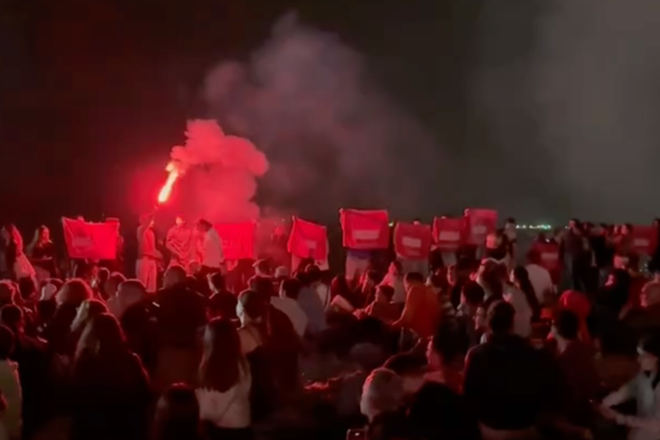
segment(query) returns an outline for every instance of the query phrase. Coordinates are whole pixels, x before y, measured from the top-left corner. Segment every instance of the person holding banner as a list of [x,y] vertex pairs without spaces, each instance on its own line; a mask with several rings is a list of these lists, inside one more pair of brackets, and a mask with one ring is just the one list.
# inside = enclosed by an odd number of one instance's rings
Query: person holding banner
[[138,259],[136,265],[136,278],[141,281],[149,293],[154,293],[157,289],[158,261],[162,259],[162,254],[156,248],[156,236],[153,228],[154,224],[154,217],[150,214],[140,217],[140,225],[137,230],[138,246]]
[[183,267],[187,274],[191,274],[190,267],[190,263],[196,259],[195,238],[195,231],[189,227],[181,216],[175,217],[175,225],[168,230],[166,238],[166,248],[171,252],[171,256],[169,266],[178,266]]

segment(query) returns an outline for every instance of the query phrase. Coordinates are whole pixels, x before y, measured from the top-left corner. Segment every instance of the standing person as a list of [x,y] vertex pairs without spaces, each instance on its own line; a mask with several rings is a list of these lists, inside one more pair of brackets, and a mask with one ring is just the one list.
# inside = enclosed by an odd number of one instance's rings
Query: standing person
[[222,241],[217,232],[210,222],[204,219],[199,219],[196,226],[202,235],[201,252],[201,274],[207,274],[215,272],[225,272],[225,257],[224,255]]
[[504,227],[504,234],[507,238],[508,246],[507,254],[508,253],[509,268],[513,268],[516,264],[517,252],[517,232],[516,230],[517,226],[516,221],[513,217],[509,217],[505,222]]
[[171,256],[169,266],[181,266],[189,274],[191,273],[190,268],[190,263],[196,259],[195,250],[195,231],[190,227],[187,224],[181,216],[175,217],[175,225],[168,230],[166,238],[166,248],[171,252]]
[[401,262],[397,260],[393,260],[388,268],[388,272],[383,279],[380,284],[383,285],[392,287],[394,290],[394,294],[392,302],[399,304],[404,304],[406,297],[406,291],[404,287],[404,271]]
[[35,235],[33,240],[27,248],[27,254],[34,267],[38,284],[47,279],[57,277],[56,251],[54,243],[50,240],[50,231],[46,226],[42,225],[35,231]]
[[2,237],[5,244],[5,261],[10,278],[16,281],[25,277],[36,278],[35,270],[30,262],[24,252],[24,243],[21,235],[16,226],[12,224],[7,224],[2,230]]
[[137,230],[138,246],[138,259],[136,265],[136,276],[144,285],[148,292],[152,293],[157,290],[158,261],[162,259],[162,255],[156,248],[156,239],[154,229],[154,217],[150,214],[141,216],[140,225]]

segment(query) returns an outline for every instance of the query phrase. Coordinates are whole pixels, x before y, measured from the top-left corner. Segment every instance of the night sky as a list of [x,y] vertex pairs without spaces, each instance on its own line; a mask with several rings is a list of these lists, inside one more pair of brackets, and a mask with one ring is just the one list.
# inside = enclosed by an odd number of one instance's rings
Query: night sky
[[[432,133],[436,144],[451,158],[451,169],[438,168],[438,181],[419,185],[422,197],[435,200],[422,216],[452,212],[471,205],[492,206],[530,220],[566,218],[577,205],[569,196],[570,185],[551,185],[537,175],[540,163],[551,172],[557,165],[544,149],[518,148],[511,154],[508,144],[531,145],[539,137],[525,115],[500,125],[514,125],[521,134],[515,139],[498,135],[498,129],[474,104],[475,83],[483,73],[514,66],[529,59],[533,51],[540,3],[536,1],[497,0],[498,10],[494,11],[481,0],[382,0],[378,2],[253,0],[169,0],[4,0],[0,7],[0,164],[0,203],[3,218],[31,227],[42,222],[52,222],[62,215],[100,218],[102,214],[134,218],[145,209],[165,177],[162,171],[172,145],[181,142],[186,119],[203,113],[203,105],[194,97],[210,67],[226,58],[244,59],[268,37],[271,26],[286,11],[297,10],[303,22],[338,34],[344,42],[365,56],[371,74],[393,98]],[[509,73],[492,88],[506,91],[500,98],[508,107],[520,110],[517,73]],[[609,214],[601,201],[580,214]],[[520,164],[537,163],[530,168]]]

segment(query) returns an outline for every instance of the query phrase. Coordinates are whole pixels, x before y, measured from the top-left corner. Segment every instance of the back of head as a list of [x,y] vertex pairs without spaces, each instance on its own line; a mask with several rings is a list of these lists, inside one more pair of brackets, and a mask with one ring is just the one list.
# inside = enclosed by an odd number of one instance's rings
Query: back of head
[[35,281],[32,277],[23,277],[18,280],[19,290],[20,296],[25,300],[31,300],[36,296],[37,292],[37,287]]
[[85,327],[79,340],[76,352],[76,358],[85,353],[98,355],[109,360],[120,361],[119,357],[126,354],[126,347],[124,335],[120,325],[115,317],[107,313],[103,313],[92,318]]
[[363,387],[360,406],[361,412],[371,420],[379,415],[398,411],[403,406],[404,392],[403,380],[393,371],[383,368],[379,368],[372,371],[365,381]]
[[231,321],[216,317],[207,324],[204,335],[204,349],[201,363],[199,369],[199,382],[201,387],[221,392],[225,392],[238,383],[240,374],[239,364],[243,358],[239,336],[237,330]]
[[86,281],[78,278],[74,278],[67,281],[56,295],[56,301],[60,304],[68,303],[78,307],[84,301],[93,297],[93,293]]
[[483,303],[485,296],[485,292],[482,286],[478,283],[474,281],[467,281],[463,286],[461,291],[466,303],[473,306],[477,306]]
[[225,279],[222,273],[216,272],[209,275],[208,276],[209,283],[214,293],[226,291],[226,286]]
[[14,304],[16,300],[17,291],[13,283],[8,280],[0,280],[0,305]]
[[496,301],[489,308],[487,317],[488,325],[493,334],[508,334],[513,330],[515,311],[512,305],[504,301]]
[[424,284],[424,277],[421,273],[417,272],[410,272],[405,275],[404,280],[407,284],[411,286],[416,285],[420,285]]
[[219,317],[231,320],[237,318],[236,314],[237,298],[231,293],[225,291],[221,291],[214,294],[209,298],[209,309],[213,317]]
[[23,328],[23,312],[21,308],[13,304],[7,304],[0,309],[0,320],[2,325],[6,326],[10,329],[15,333],[21,332]]
[[273,284],[272,279],[264,277],[259,276],[255,276],[250,279],[249,283],[250,289],[256,292],[269,300],[272,296],[276,296],[275,293],[275,289]]
[[198,437],[199,429],[199,419],[200,413],[199,404],[194,389],[183,383],[178,383],[172,385],[163,393],[158,401],[154,421],[154,436],[155,440],[172,440],[189,439],[193,440]]
[[121,304],[126,307],[141,301],[147,297],[147,292],[143,283],[137,279],[130,279],[120,283],[118,291],[118,298]]
[[566,340],[571,341],[577,340],[580,327],[580,321],[577,315],[568,309],[561,309],[555,314],[553,325],[557,335]]
[[118,272],[114,272],[110,274],[108,279],[104,285],[104,289],[107,296],[110,297],[116,295],[118,287],[122,282],[126,281],[126,277],[122,273]]
[[285,297],[297,300],[300,292],[301,286],[301,282],[294,278],[288,278],[283,280],[280,288],[283,295]]
[[389,358],[383,365],[383,368],[394,372],[401,377],[411,375],[415,375],[425,371],[427,366],[426,359],[421,356],[409,353],[398,353]]
[[163,286],[166,288],[170,288],[176,285],[185,283],[186,279],[186,274],[185,270],[181,267],[177,266],[170,266],[166,271],[163,277]]
[[264,318],[265,318],[270,303],[270,299],[265,297],[254,290],[245,290],[238,295],[237,314],[244,326],[246,322],[245,317],[248,321],[257,322]]
[[311,283],[316,283],[321,281],[322,276],[322,272],[318,266],[316,265],[309,265],[306,269],[306,271],[305,271],[308,276]]

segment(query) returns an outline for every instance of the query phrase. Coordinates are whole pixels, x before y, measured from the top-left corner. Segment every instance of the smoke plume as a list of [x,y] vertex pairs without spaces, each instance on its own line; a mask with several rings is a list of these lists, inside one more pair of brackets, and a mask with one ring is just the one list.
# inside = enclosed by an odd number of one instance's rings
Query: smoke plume
[[272,166],[260,184],[260,200],[279,209],[293,209],[300,214],[322,219],[336,219],[338,209],[342,207],[389,208],[394,215],[403,216],[432,215],[434,208],[423,192],[436,183],[445,161],[428,132],[375,85],[362,56],[344,44],[338,37],[299,23],[294,15],[288,15],[275,25],[270,39],[252,55],[248,62],[224,62],[214,67],[206,78],[204,94],[210,113],[224,128],[251,138],[267,155]]
[[256,148],[254,144],[245,138],[225,134],[215,120],[195,120],[188,123],[186,134],[187,139],[184,146],[177,146],[172,149],[171,158],[177,165],[177,169],[186,176],[181,182],[185,199],[182,203],[182,211],[192,218],[201,217],[213,222],[239,222],[259,218],[259,208],[253,201],[257,188],[256,179],[264,175],[268,169],[268,162],[265,155]]

